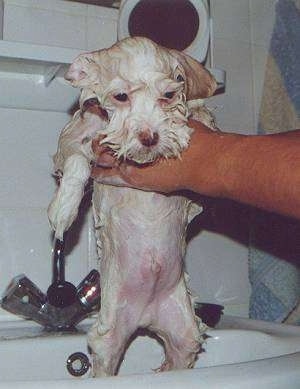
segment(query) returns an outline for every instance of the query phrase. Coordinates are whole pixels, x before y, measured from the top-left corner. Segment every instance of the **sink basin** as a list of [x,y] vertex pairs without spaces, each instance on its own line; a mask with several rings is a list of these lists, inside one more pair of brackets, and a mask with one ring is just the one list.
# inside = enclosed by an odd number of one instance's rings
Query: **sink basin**
[[71,375],[66,368],[66,362],[71,353],[80,352],[88,355],[85,333],[91,323],[84,323],[79,329],[78,333],[47,333],[39,326],[26,321],[0,323],[0,389],[15,388],[54,388],[74,388],[77,384],[82,388],[154,388],[181,388],[185,385],[190,388],[234,388],[238,389],[249,388],[253,389],[266,388],[300,388],[300,328],[233,317],[224,315],[216,329],[209,330],[204,352],[200,355],[194,369],[161,373],[155,373],[151,370],[160,365],[163,359],[163,350],[155,340],[146,336],[137,337],[132,343],[126,353],[118,377],[99,378],[95,379],[89,378],[89,372],[78,378]]

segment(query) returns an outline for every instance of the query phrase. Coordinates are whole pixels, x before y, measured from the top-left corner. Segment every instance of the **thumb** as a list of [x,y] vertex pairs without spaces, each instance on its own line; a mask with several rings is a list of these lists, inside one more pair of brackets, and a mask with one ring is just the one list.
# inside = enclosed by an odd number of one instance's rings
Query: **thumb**
[[96,164],[105,168],[116,166],[118,163],[114,155],[114,153],[111,149],[106,146],[101,145],[99,142],[102,138],[99,138],[92,140],[92,149],[95,156],[95,160]]

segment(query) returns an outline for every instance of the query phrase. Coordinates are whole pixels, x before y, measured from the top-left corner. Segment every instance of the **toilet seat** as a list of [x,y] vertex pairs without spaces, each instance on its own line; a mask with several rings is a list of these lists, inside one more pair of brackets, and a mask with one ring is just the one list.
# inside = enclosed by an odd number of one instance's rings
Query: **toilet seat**
[[[198,30],[196,33],[195,37],[183,51],[201,62],[205,62],[209,44],[209,17],[206,0],[185,0],[189,8],[193,8],[197,12],[199,20]],[[146,0],[122,0],[120,6],[118,26],[118,40],[131,36],[129,24],[131,18],[133,14],[137,9],[138,6]],[[161,5],[166,5],[165,0],[161,0]],[[153,4],[157,5],[159,0],[154,0]],[[177,48],[175,47],[171,47],[164,45],[170,48]],[[183,1],[179,4],[184,5]],[[148,37],[154,40],[150,35]],[[148,1],[147,5],[149,5],[149,0]]]

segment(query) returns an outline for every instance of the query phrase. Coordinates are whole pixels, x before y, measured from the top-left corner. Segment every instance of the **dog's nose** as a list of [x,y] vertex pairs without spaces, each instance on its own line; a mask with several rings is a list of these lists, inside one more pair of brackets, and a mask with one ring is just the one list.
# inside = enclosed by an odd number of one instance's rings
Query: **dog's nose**
[[157,132],[153,132],[153,134],[150,130],[146,129],[146,130],[141,131],[138,135],[139,140],[143,146],[149,147],[154,146],[158,143],[159,137],[158,133]]

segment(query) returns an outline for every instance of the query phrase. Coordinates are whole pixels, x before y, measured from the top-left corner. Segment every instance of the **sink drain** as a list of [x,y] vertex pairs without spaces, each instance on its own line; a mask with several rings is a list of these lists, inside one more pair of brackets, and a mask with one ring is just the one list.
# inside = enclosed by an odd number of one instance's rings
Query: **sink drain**
[[75,352],[68,357],[66,364],[67,369],[70,374],[76,377],[78,377],[82,376],[87,373],[91,365],[90,364],[89,358],[84,353],[80,352]]

